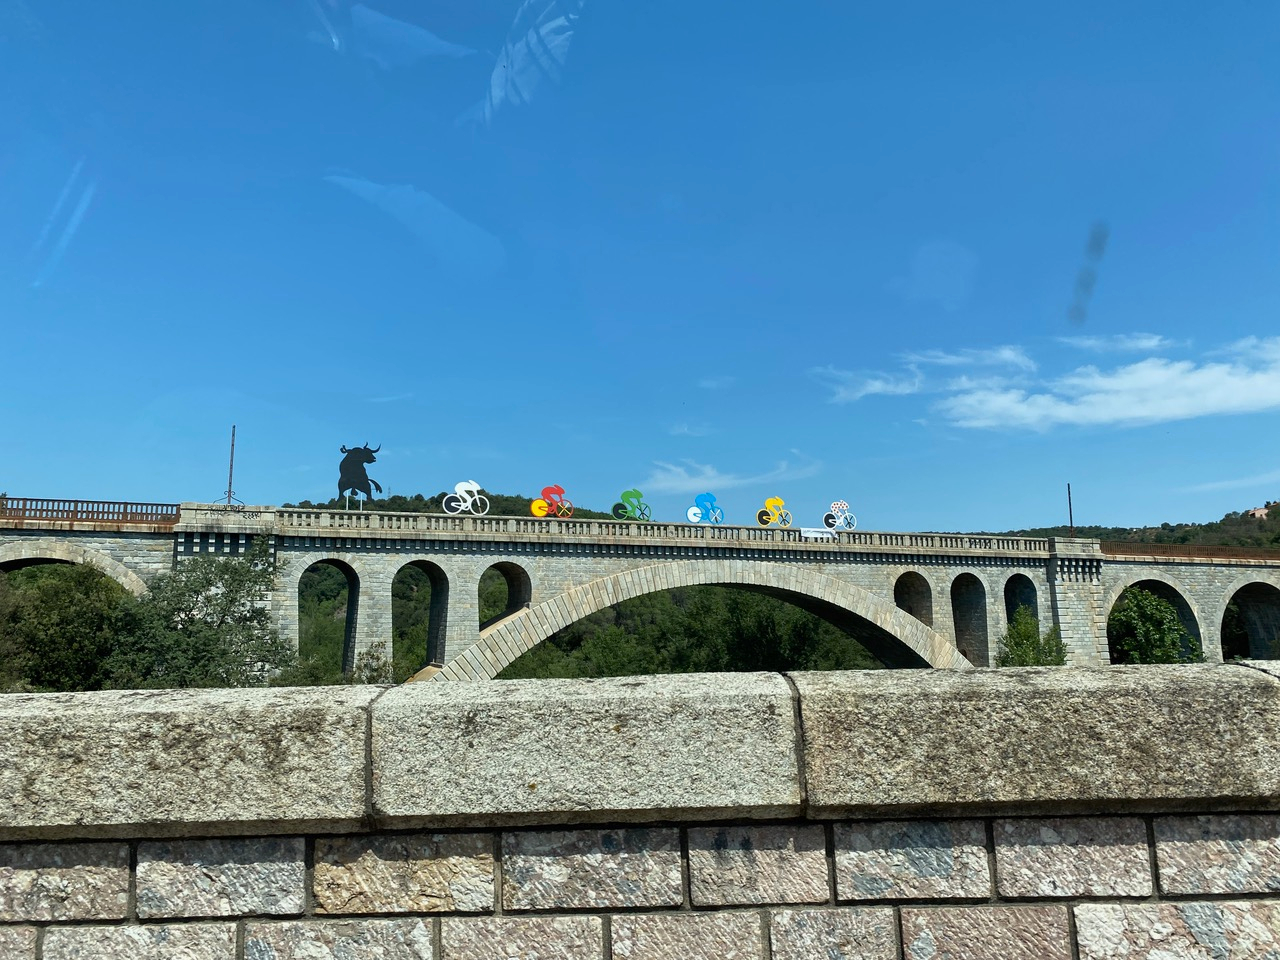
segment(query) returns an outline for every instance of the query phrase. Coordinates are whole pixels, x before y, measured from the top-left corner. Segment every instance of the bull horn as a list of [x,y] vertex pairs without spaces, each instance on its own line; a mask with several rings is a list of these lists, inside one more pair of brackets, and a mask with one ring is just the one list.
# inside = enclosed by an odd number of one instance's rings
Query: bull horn
[[[376,453],[380,451],[380,447],[381,445],[380,444],[378,448],[374,448],[369,451],[372,453]],[[366,447],[368,450],[368,446],[366,442]]]
[[344,444],[340,449],[340,452],[344,453],[344,454],[349,452],[347,448],[346,448]]

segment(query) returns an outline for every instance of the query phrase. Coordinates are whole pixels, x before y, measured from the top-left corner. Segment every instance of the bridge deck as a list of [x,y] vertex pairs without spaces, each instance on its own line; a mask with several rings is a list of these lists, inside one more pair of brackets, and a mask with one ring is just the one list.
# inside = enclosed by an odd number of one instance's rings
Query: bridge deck
[[823,528],[789,528],[595,520],[550,520],[525,517],[453,516],[419,513],[331,512],[279,509],[275,510],[276,533],[288,535],[349,536],[354,533],[383,537],[419,537],[468,535],[527,536],[599,541],[666,541],[685,545],[704,544],[723,546],[792,544],[814,546],[837,545],[938,550],[989,551],[1047,554],[1048,540],[930,533],[892,533],[869,531],[834,532]]
[[[776,548],[785,545],[802,548],[892,552],[991,553],[1049,557],[1050,539],[974,534],[861,531],[831,531],[824,528],[742,526],[601,520],[562,520],[513,517],[304,509],[199,503],[177,504],[0,497],[0,529],[95,530],[127,529],[154,532],[223,531],[305,537],[376,539],[499,539],[552,542],[654,543],[663,545]],[[1231,560],[1280,562],[1280,549],[1089,540],[1104,557],[1126,558],[1149,557],[1189,560]]]

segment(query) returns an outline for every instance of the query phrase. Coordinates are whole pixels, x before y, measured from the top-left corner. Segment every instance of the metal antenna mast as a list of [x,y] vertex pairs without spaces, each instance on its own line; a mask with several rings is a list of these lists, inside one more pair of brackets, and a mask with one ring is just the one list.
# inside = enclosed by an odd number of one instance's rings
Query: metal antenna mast
[[240,503],[239,499],[235,497],[233,487],[235,442],[236,426],[233,424],[231,436],[230,455],[228,481],[227,488],[224,494],[226,503],[229,507],[233,501]]

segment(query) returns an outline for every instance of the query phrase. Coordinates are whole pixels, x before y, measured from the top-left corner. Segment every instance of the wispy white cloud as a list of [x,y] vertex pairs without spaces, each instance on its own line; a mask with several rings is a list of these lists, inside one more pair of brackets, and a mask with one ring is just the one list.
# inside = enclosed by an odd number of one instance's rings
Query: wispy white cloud
[[1033,372],[1037,366],[1021,346],[1004,345],[986,349],[966,349],[956,352],[934,350],[905,354],[902,359],[909,364],[929,364],[943,366],[1006,366]]
[[[971,429],[1027,429],[1043,431],[1059,426],[1130,426],[1177,421],[1215,415],[1246,414],[1280,409],[1280,337],[1265,338],[1252,336],[1204,353],[1200,359],[1174,360],[1157,355],[1112,367],[1086,364],[1054,379],[1036,375],[1037,364],[1022,347],[1011,345],[980,349],[916,351],[902,356],[904,367],[898,372],[854,372],[830,366],[812,369],[809,374],[832,389],[831,402],[850,403],[872,395],[906,395],[929,392],[945,395],[934,407],[952,424]],[[1156,334],[1127,334],[1118,336],[1058,338],[1070,346],[1102,352],[1148,352],[1182,345]],[[951,377],[936,379],[925,374],[930,366],[955,371]]]
[[791,451],[804,462],[778,461],[773,470],[755,475],[722,472],[712,465],[699,463],[688,458],[676,463],[656,461],[652,472],[639,486],[647,493],[695,494],[707,490],[719,490],[758,484],[802,479],[816,475],[822,467],[821,461],[809,460],[797,451]]
[[1184,492],[1207,492],[1238,489],[1255,488],[1280,485],[1280,469],[1271,472],[1245,477],[1241,477],[1198,484],[1183,488]]
[[1029,379],[1021,375],[1011,376],[993,375],[976,377],[965,374],[946,381],[942,389],[949,392],[961,392],[979,390],[1005,389],[1027,383]]
[[706,425],[698,424],[680,423],[672,426],[668,431],[671,436],[704,437],[710,435],[710,429]]
[[1058,342],[1081,349],[1104,353],[1129,352],[1149,352],[1167,349],[1179,345],[1162,335],[1146,333],[1129,333],[1103,336],[1078,336],[1057,338]]
[[735,382],[735,378],[731,376],[717,376],[700,379],[697,383],[697,386],[702,389],[709,390],[717,390],[724,389],[730,386]]
[[833,390],[830,402],[835,403],[853,402],[871,395],[906,395],[919,392],[923,384],[923,378],[918,369],[912,367],[907,374],[897,374],[878,372],[858,372],[842,370],[831,366],[810,369],[810,374]]
[[1254,338],[1236,343],[1232,362],[1174,361],[1153,357],[1107,371],[1088,365],[1044,385],[1040,390],[985,388],[962,391],[941,401],[938,408],[957,425],[970,428],[1046,430],[1059,425],[1137,425],[1176,421],[1214,415],[1253,413],[1280,408],[1280,337],[1263,340]]

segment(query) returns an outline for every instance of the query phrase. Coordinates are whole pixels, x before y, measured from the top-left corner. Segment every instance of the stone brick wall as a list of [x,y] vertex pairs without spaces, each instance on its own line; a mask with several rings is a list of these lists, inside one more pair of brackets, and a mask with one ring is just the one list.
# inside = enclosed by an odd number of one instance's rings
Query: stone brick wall
[[493,831],[435,831],[94,843],[23,843],[0,846],[0,944],[5,958],[180,957],[195,960],[284,960],[288,958],[491,960],[498,958],[750,960],[879,960],[990,957],[1006,960],[1071,960],[1078,958],[1271,958],[1280,953],[1280,816],[1267,814],[755,822],[683,826],[666,824]]
[[12,695],[0,699],[0,957],[16,960],[726,960],[1105,960],[1276,960],[1280,941],[1280,670],[1258,663],[1135,668],[661,677],[285,690]]
[[[172,569],[174,557],[174,537],[168,531],[80,530],[73,535],[58,536],[42,530],[17,529],[0,527],[0,564],[12,561],[38,559],[91,565],[98,569],[135,594],[143,593],[147,580]],[[91,527],[106,527],[110,524],[86,524]]]

